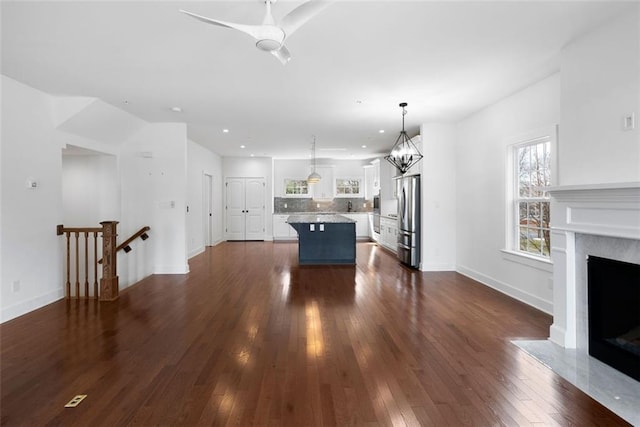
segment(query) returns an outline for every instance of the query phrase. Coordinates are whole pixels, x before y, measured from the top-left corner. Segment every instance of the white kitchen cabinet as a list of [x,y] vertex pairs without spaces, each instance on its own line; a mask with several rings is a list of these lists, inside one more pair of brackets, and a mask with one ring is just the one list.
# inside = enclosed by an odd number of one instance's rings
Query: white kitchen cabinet
[[380,198],[386,200],[390,199],[395,198],[395,181],[392,179],[399,174],[398,170],[389,162],[383,159],[379,164],[380,170]]
[[396,252],[397,248],[397,235],[398,233],[397,220],[386,217],[380,217],[380,238],[379,243],[391,251]]
[[[377,167],[372,164],[363,166],[364,176],[364,196],[365,200],[372,200],[374,195],[377,195],[379,192],[379,161]],[[377,170],[378,177],[376,177],[376,168]]]
[[313,199],[320,200],[330,200],[334,198],[335,193],[334,170],[334,166],[316,166],[316,171],[321,177],[320,182],[315,184],[311,184],[310,189]]
[[371,241],[378,242],[380,236],[378,232],[374,232],[373,223],[373,213],[371,212],[367,214],[368,218],[368,236]]
[[343,213],[339,215],[341,215],[356,221],[356,238],[362,240],[362,239],[369,240],[369,215],[366,213]]
[[298,236],[296,231],[286,222],[289,215],[273,214],[273,240],[297,240]]
[[371,162],[371,164],[373,167],[372,186],[373,184],[373,194],[378,194],[380,191],[380,164],[381,160],[380,159],[376,159]]

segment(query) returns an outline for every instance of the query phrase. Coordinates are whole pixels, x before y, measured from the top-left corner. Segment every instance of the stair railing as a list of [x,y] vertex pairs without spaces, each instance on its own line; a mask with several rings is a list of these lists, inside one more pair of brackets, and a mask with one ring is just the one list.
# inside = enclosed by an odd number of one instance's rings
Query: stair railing
[[[127,253],[131,251],[130,243],[139,237],[144,241],[149,237],[147,233],[151,228],[147,226],[143,227],[118,246],[116,246],[117,228],[118,221],[102,221],[100,227],[65,227],[59,224],[56,230],[58,235],[66,235],[66,271],[65,294],[66,299],[74,298],[78,299],[91,297],[105,301],[111,301],[118,298],[119,286],[117,272],[117,252],[122,249]],[[102,235],[102,258],[98,259],[98,233]],[[90,295],[89,273],[93,271],[93,296]],[[93,254],[90,262],[89,250],[90,242],[93,242]],[[81,263],[80,254],[84,246],[84,264]],[[98,264],[102,265],[100,281],[98,281],[99,270]],[[84,280],[81,284],[81,268],[84,275]],[[84,245],[80,243],[80,237],[84,237]],[[72,263],[73,269],[76,276],[72,276]],[[72,277],[76,278],[72,287]],[[71,245],[74,240],[76,245]],[[81,292],[83,286],[85,292]],[[72,251],[74,256],[72,261]]]
[[[98,265],[97,267],[98,234],[103,231],[103,227],[65,227],[62,225],[57,225],[57,235],[66,235],[66,272],[65,297],[68,299],[73,297],[80,298],[81,294],[80,271],[81,264],[80,259],[81,246],[79,242],[80,236],[84,236],[84,263],[83,267],[84,275],[84,297],[89,298],[89,276],[90,270],[93,270],[93,294],[94,298],[98,298]],[[72,257],[72,248],[71,241],[75,241],[75,258],[74,266],[75,274],[75,295],[72,294]],[[89,264],[89,236],[93,235],[93,263]]]
[[[116,253],[123,249],[127,254],[133,249],[129,246],[133,241],[139,237],[143,240],[145,240],[149,237],[146,232],[150,230],[150,226],[143,227],[135,233],[122,243],[116,247]],[[102,264],[103,260],[102,258],[97,261],[100,264]]]

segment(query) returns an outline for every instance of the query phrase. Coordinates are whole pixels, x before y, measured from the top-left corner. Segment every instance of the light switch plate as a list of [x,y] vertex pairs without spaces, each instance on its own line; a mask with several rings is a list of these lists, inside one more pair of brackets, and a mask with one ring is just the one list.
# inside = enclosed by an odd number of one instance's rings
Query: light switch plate
[[635,113],[630,113],[632,114],[625,115],[623,119],[623,130],[633,130],[635,127]]

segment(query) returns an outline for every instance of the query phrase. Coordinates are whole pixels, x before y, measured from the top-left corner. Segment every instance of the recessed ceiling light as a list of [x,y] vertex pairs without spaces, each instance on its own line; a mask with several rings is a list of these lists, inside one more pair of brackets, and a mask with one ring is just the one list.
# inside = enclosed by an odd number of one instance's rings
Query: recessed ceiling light
[[173,106],[175,107],[171,107],[171,111],[176,112],[182,112],[182,108],[181,107]]
[[124,105],[129,104],[129,101],[127,100],[123,100],[123,104],[126,104]]
[[251,155],[250,153],[250,157],[254,157],[254,156],[253,152]]
[[229,129],[223,129],[223,133],[229,133]]
[[380,130],[379,131],[380,135],[381,134],[385,133],[385,131],[386,130],[382,129]]
[[241,145],[240,148],[243,149],[247,147],[245,145]]
[[366,146],[368,145],[362,145],[361,148],[363,148],[363,149],[368,147]]

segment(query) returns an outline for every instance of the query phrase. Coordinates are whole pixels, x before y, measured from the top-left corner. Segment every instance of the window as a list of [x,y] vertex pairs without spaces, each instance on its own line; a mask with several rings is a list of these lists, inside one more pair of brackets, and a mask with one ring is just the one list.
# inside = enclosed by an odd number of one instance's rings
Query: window
[[528,254],[548,258],[550,254],[550,199],[547,189],[550,185],[551,175],[551,137],[542,137],[514,146],[514,155],[515,176],[513,201],[514,217],[514,250]]
[[351,195],[356,196],[360,195],[361,179],[336,179],[336,196],[349,196]]
[[308,184],[306,180],[296,179],[285,179],[285,193],[284,191],[285,196],[297,196],[295,195],[307,196],[309,193],[309,189]]

